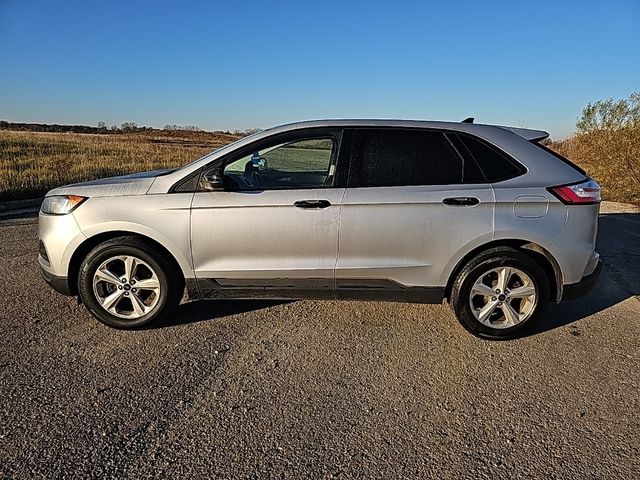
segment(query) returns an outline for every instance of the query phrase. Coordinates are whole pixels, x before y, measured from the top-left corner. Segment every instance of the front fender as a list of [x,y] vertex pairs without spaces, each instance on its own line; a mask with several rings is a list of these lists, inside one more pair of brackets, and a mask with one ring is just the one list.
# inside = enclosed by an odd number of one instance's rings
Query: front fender
[[162,245],[174,258],[180,267],[185,278],[193,278],[193,272],[190,247],[190,209],[193,193],[179,194],[147,195],[128,197],[90,198],[73,213],[83,235],[89,239],[101,234],[117,232],[136,234],[146,237]]
[[193,270],[190,255],[187,256],[177,244],[171,239],[155,230],[144,225],[127,222],[111,222],[94,225],[82,231],[89,242],[94,237],[101,234],[118,232],[124,235],[129,234],[133,234],[148,238],[158,243],[168,250],[177,262],[181,269],[185,277],[193,277]]

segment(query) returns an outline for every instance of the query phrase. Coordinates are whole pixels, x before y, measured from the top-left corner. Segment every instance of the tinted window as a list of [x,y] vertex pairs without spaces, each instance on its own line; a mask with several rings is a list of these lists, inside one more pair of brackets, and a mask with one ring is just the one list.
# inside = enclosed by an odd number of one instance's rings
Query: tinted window
[[523,167],[495,148],[475,138],[465,135],[459,135],[459,139],[480,167],[488,182],[492,183],[514,177],[524,172]]
[[351,184],[357,186],[392,186],[417,185],[460,184],[462,179],[462,160],[442,133],[420,130],[391,130],[382,129],[359,131],[356,143],[356,153],[355,164],[357,171],[353,172]]
[[487,182],[475,159],[470,155],[465,146],[457,135],[451,133],[447,133],[446,136],[451,141],[459,155],[461,155],[463,159],[463,176],[462,183],[467,184],[483,184]]
[[292,141],[257,150],[227,164],[224,169],[224,178],[225,186],[230,190],[254,190],[292,188],[306,188],[332,186],[335,168],[336,142],[331,138],[316,138]]

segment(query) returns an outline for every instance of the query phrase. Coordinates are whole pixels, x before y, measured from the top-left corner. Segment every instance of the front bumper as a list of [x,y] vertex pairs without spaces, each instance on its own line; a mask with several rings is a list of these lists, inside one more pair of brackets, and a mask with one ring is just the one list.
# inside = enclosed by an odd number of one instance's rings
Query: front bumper
[[75,218],[73,213],[66,215],[49,215],[40,213],[39,218],[39,238],[41,242],[39,260],[40,265],[52,275],[59,276],[68,276],[68,270],[71,257],[81,243],[86,240],[86,236],[82,233]]
[[44,279],[47,284],[57,292],[67,296],[72,296],[69,285],[67,277],[63,277],[54,275],[47,271],[41,267],[41,272]]
[[563,286],[562,302],[574,300],[584,296],[585,295],[590,292],[596,283],[600,275],[602,268],[602,263],[599,259],[597,265],[592,273],[583,277],[581,281],[573,284],[568,284]]

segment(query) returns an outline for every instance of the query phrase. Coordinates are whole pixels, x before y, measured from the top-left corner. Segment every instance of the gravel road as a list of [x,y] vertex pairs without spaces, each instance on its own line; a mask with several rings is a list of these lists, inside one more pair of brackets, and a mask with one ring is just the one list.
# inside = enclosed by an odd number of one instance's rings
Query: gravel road
[[94,321],[75,300],[55,294],[44,285],[36,265],[37,226],[34,218],[0,221],[0,477],[82,477],[365,478],[525,478],[639,478],[640,470],[640,213],[604,204],[598,245],[606,266],[595,292],[583,300],[550,308],[545,320],[532,335],[515,341],[493,342],[476,339],[460,327],[446,305],[431,306],[394,303],[314,301],[288,302],[214,301],[182,305],[170,322],[147,331],[127,332],[112,330]]

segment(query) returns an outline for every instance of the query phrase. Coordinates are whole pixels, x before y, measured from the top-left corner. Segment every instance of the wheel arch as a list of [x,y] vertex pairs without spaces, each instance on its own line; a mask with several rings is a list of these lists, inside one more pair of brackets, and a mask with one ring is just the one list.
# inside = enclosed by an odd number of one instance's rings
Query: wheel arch
[[481,245],[474,248],[462,256],[449,275],[445,290],[444,296],[449,302],[453,284],[458,274],[470,260],[487,249],[503,246],[510,247],[521,251],[538,262],[543,269],[549,280],[551,298],[558,302],[561,300],[563,287],[562,272],[559,264],[552,254],[539,244],[527,240],[519,239],[499,239]]
[[158,241],[148,236],[135,232],[123,230],[116,230],[96,234],[83,241],[75,250],[70,258],[67,281],[71,295],[78,295],[78,290],[77,285],[80,268],[82,262],[89,252],[98,245],[109,240],[120,237],[135,237],[140,239],[161,252],[172,265],[175,272],[180,274],[184,283],[185,279],[185,273],[179,262],[171,252]]

